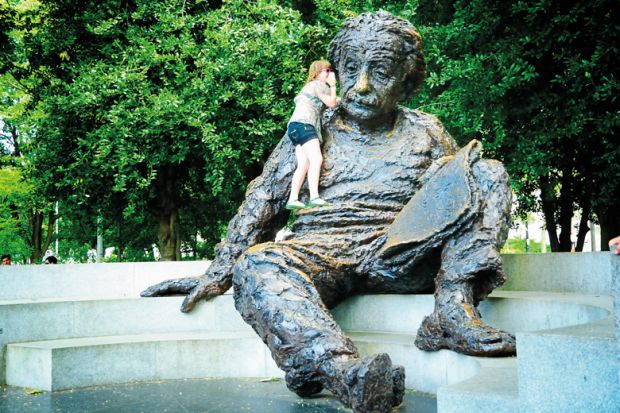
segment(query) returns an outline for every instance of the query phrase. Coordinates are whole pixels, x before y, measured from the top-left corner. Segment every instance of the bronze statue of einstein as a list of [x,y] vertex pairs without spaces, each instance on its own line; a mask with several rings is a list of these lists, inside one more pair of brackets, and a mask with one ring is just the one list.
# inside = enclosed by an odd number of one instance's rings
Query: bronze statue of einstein
[[480,143],[473,141],[461,150],[434,116],[397,105],[414,94],[424,80],[425,66],[420,36],[411,24],[386,12],[366,13],[347,20],[330,45],[328,57],[339,78],[342,99],[337,107],[323,116],[322,129],[324,161],[320,181],[321,194],[331,205],[298,210],[289,238],[274,243],[274,235],[287,221],[285,206],[295,165],[292,142],[285,136],[269,158],[261,175],[248,186],[245,200],[229,224],[227,238],[218,245],[215,258],[203,277],[168,280],[142,292],[146,296],[187,293],[182,309],[189,312],[199,300],[224,293],[233,285],[235,306],[270,349],[278,366],[285,371],[287,387],[303,397],[327,389],[356,412],[388,412],[402,401],[404,390],[404,368],[393,364],[386,353],[361,358],[352,342],[336,324],[329,309],[355,294],[414,294],[434,291],[435,307],[419,328],[415,344],[422,350],[450,349],[469,355],[495,356],[515,354],[515,337],[485,324],[475,306],[505,280],[498,251],[506,239],[510,218],[511,193],[506,173],[500,162],[480,159]]

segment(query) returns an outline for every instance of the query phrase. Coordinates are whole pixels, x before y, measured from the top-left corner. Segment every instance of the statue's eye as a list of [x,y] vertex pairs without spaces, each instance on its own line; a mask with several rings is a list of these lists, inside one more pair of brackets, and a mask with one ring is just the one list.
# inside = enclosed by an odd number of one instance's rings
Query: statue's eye
[[375,77],[381,80],[385,80],[389,78],[389,72],[386,67],[381,65],[381,66],[376,67],[374,70]]
[[353,61],[348,61],[345,66],[345,70],[349,73],[355,73],[357,72],[359,68],[359,64],[357,62]]

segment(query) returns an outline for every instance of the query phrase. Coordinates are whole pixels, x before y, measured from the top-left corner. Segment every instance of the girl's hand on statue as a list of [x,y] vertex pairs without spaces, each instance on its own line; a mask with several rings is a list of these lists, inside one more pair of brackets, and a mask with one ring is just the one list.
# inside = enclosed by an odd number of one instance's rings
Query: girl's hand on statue
[[332,87],[336,85],[336,77],[334,71],[330,72],[327,78],[327,83]]

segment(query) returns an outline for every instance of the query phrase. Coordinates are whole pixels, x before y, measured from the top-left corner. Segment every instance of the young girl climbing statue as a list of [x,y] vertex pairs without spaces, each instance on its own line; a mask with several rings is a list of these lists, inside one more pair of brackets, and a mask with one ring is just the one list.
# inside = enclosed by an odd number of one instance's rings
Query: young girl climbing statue
[[[322,113],[325,107],[335,108],[337,102],[336,93],[336,79],[330,63],[324,60],[312,62],[309,69],[307,81],[300,92],[295,98],[295,109],[288,124],[287,131],[289,137],[295,146],[295,151],[297,163],[297,167],[292,179],[292,187],[286,209],[299,209],[308,206],[324,206],[329,203],[320,198],[318,191],[320,172],[323,159],[320,146],[321,120]],[[310,196],[310,200],[307,205],[299,201],[299,193],[305,180],[307,174]]]

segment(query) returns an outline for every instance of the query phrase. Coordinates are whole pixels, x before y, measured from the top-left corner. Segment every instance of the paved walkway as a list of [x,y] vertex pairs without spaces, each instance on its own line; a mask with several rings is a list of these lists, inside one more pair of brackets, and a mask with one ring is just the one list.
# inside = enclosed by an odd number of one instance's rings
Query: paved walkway
[[[352,411],[345,408],[329,394],[323,393],[311,399],[301,399],[287,390],[283,380],[264,382],[255,379],[203,379],[199,380],[178,380],[103,386],[72,390],[39,393],[16,387],[0,387],[0,413],[47,413],[51,412],[72,413],[157,413],[161,412],[182,413],[204,412],[209,413],[344,413]],[[430,395],[407,391],[404,404],[394,413],[436,413],[436,399]]]

